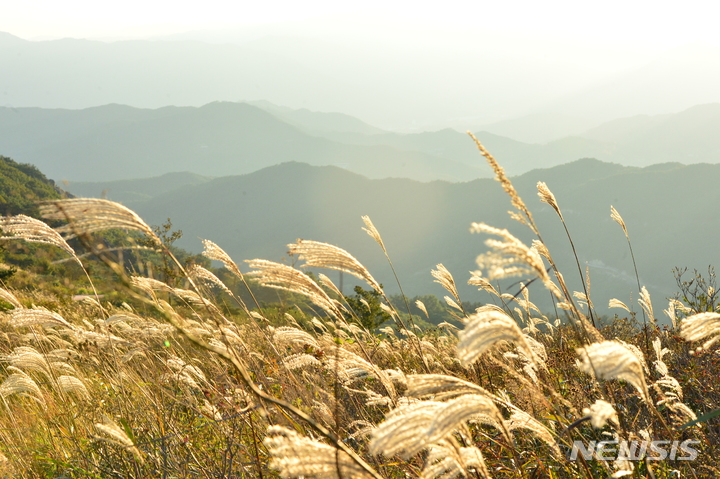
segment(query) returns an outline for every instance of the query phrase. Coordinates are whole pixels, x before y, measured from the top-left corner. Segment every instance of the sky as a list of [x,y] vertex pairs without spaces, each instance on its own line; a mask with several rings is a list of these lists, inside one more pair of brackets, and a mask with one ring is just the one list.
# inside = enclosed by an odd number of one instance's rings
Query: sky
[[442,2],[369,0],[361,2],[343,2],[323,0],[279,0],[268,2],[248,1],[228,2],[224,0],[186,1],[133,0],[113,1],[81,0],[0,0],[0,29],[25,39],[84,38],[134,38],[177,33],[200,29],[218,29],[263,23],[273,23],[313,19],[330,23],[339,18],[351,18],[360,25],[382,19],[398,24],[430,25],[479,32],[509,32],[577,40],[582,42],[611,45],[622,44],[639,48],[664,48],[695,41],[703,41],[720,45],[720,30],[716,26],[720,3],[703,0],[689,0],[682,3],[658,0],[650,1],[607,0],[602,2],[578,2],[574,0],[545,0],[465,1],[451,0]]
[[[234,44],[267,50],[267,59],[282,56],[318,73],[317,78],[337,78],[336,84],[348,86],[350,81],[378,71],[387,77],[369,78],[362,86],[378,83],[372,93],[378,102],[351,104],[348,92],[304,91],[240,92],[201,100],[267,100],[293,108],[345,112],[387,129],[464,128],[510,119],[552,107],[563,98],[607,84],[649,65],[653,67],[643,76],[628,80],[640,86],[611,101],[628,107],[605,112],[606,96],[600,95],[593,106],[586,102],[561,112],[574,118],[587,117],[599,121],[637,114],[672,113],[702,102],[719,101],[714,85],[696,85],[688,80],[705,78],[709,83],[720,77],[720,31],[715,24],[720,15],[720,2],[689,0],[682,3],[659,0],[605,0],[601,2],[579,2],[575,0],[446,0],[442,2],[370,0],[347,2],[323,0],[228,1],[92,0],[0,0],[0,30],[27,40],[51,40],[70,37],[106,41],[133,39],[181,39]],[[12,105],[75,108],[96,105],[90,101],[45,103],[25,84],[5,88],[19,93],[5,102]],[[96,103],[118,102],[143,107],[163,106],[127,97],[99,98]],[[196,105],[202,101],[178,96],[166,100],[173,105]],[[708,57],[693,60],[694,69],[684,69],[685,52]],[[688,97],[669,103],[658,100],[681,91]],[[636,105],[630,101],[645,93],[648,98]],[[648,90],[664,77],[668,85]],[[464,99],[472,97],[478,100],[471,104]],[[270,81],[256,83],[268,88]]]

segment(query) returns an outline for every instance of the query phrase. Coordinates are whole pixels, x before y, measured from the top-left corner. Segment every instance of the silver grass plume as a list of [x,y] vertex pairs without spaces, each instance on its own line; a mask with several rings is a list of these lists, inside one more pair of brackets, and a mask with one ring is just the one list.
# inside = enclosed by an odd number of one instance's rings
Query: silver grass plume
[[472,469],[475,471],[483,478],[489,478],[490,475],[481,452],[477,447],[461,447],[454,439],[450,438],[430,446],[423,471],[421,473],[421,479],[451,479],[457,477],[469,476]]
[[611,219],[617,223],[621,226],[626,237],[627,238],[629,238],[627,228],[624,221],[616,209],[611,205]]
[[12,372],[0,385],[0,397],[6,400],[9,396],[18,395],[29,397],[41,404],[44,405],[45,403],[42,393],[38,385],[31,377],[21,370],[10,365],[7,369]]
[[204,238],[202,241],[204,248],[202,255],[210,259],[222,262],[224,266],[239,278],[244,278],[238,267],[227,253],[215,243]]
[[589,408],[584,408],[583,413],[586,417],[590,417],[591,424],[594,428],[601,429],[609,422],[610,422],[617,426],[619,423],[617,414],[613,406],[606,401],[599,399]]
[[704,312],[689,316],[683,319],[680,324],[680,334],[686,341],[700,341],[709,338],[702,346],[704,349],[708,349],[720,340],[720,314],[713,312]]
[[530,431],[538,438],[550,446],[556,458],[562,457],[562,454],[554,438],[552,433],[548,428],[533,417],[521,410],[515,409],[511,415],[509,420],[505,421],[505,426],[511,431],[518,429],[524,429]]
[[202,282],[207,284],[216,286],[229,295],[233,295],[229,289],[215,274],[203,267],[197,264],[192,264],[187,270],[188,275],[197,282]]
[[673,329],[677,329],[678,325],[677,323],[676,308],[678,301],[674,299],[669,299],[668,309],[662,311],[671,319]]
[[650,295],[648,291],[644,285],[640,292],[640,297],[638,300],[638,302],[650,319],[652,324],[656,324],[656,319],[655,319],[652,305]]
[[3,288],[0,288],[0,299],[12,305],[16,309],[22,309],[23,307],[19,300],[16,297],[16,296],[9,291]]
[[428,320],[429,318],[429,314],[425,305],[421,300],[416,300],[415,304],[417,308],[421,310],[425,315]]
[[577,350],[582,361],[579,365],[580,369],[589,374],[593,374],[600,379],[618,379],[626,381],[635,387],[645,401],[650,400],[645,380],[644,369],[638,356],[623,344],[617,341],[602,341]]
[[357,478],[361,479],[373,477],[346,453],[331,446],[298,434],[294,431],[284,427],[275,425],[268,428],[264,443],[272,459],[268,465],[279,472],[280,476],[286,479],[312,477],[319,479]]
[[90,399],[90,394],[85,385],[81,380],[76,377],[64,375],[57,377],[56,381],[58,389],[64,393],[73,393],[77,395],[86,399]]
[[143,463],[142,455],[125,431],[113,421],[109,417],[105,416],[102,423],[96,423],[95,428],[97,431],[103,434],[103,436],[95,436],[96,439],[114,444],[123,448],[131,452],[140,463]]
[[72,330],[77,329],[58,314],[43,308],[36,307],[32,309],[16,309],[11,312],[9,324],[15,327],[26,327],[38,325],[45,327],[56,327],[60,326],[68,328]]
[[342,297],[343,295],[339,289],[329,277],[323,273],[319,273],[318,278],[321,284],[331,290],[335,294],[339,296],[337,297]]
[[628,312],[630,312],[630,309],[621,301],[617,299],[613,298],[609,300],[609,303],[608,307],[611,308],[621,308],[627,311]]
[[463,365],[467,366],[472,363],[483,353],[500,341],[509,341],[525,351],[527,357],[535,363],[535,355],[532,349],[528,344],[523,333],[514,319],[498,308],[485,306],[478,309],[476,313],[468,317],[464,329],[458,333],[459,341],[457,345],[457,351],[458,357]]
[[[439,284],[445,289],[450,292],[456,303],[461,303],[461,302],[453,276],[443,264],[436,264],[436,270],[431,270],[431,275],[435,278],[434,281]],[[457,309],[463,310],[453,305]]]
[[343,249],[336,246],[320,242],[308,240],[298,239],[295,244],[288,244],[289,253],[293,255],[298,255],[299,259],[305,261],[305,266],[333,269],[351,274],[365,281],[374,289],[379,292],[381,291],[380,285],[360,262],[349,253]]
[[383,454],[388,458],[398,454],[404,459],[408,459],[427,447],[426,431],[436,416],[437,412],[445,406],[444,402],[430,401],[420,401],[403,405],[389,412],[386,416],[386,420],[378,426],[372,433],[372,438],[369,444],[369,452],[374,455]]
[[48,244],[58,247],[68,253],[74,260],[80,261],[73,250],[59,233],[43,222],[37,219],[24,215],[16,215],[18,216],[5,217],[0,219],[0,227],[5,233],[14,235],[11,237],[1,237],[0,240],[19,239],[30,242]]
[[361,228],[365,231],[377,242],[382,249],[385,254],[388,254],[383,241],[378,231],[372,222],[369,216],[362,216],[362,219],[366,226],[366,227]]
[[471,285],[477,286],[481,289],[489,293],[499,297],[500,295],[490,282],[482,276],[482,271],[471,271],[471,278],[468,280],[468,284]]
[[473,418],[497,428],[510,440],[506,430],[502,427],[503,417],[491,398],[483,395],[475,394],[467,394],[443,403],[443,407],[437,409],[434,416],[425,433],[427,443],[435,443],[446,437],[465,424],[465,422]]
[[289,327],[285,326],[276,328],[273,334],[273,341],[280,344],[294,344],[300,347],[304,347],[308,345],[317,350],[321,349],[316,339],[308,333],[297,328]]
[[477,262],[479,266],[487,271],[488,280],[501,279],[507,277],[533,275],[545,282],[550,280],[542,259],[537,250],[528,247],[505,229],[494,228],[483,223],[472,223],[470,231],[474,233],[484,233],[499,236],[502,240],[489,239],[484,243],[494,251],[477,257]]
[[547,186],[545,182],[538,182],[537,184],[538,196],[540,197],[541,201],[551,206],[556,212],[561,219],[563,218],[561,211],[553,193],[551,191]]
[[514,218],[525,224],[529,222],[534,231],[534,224],[532,215],[517,192],[505,173],[504,169],[499,165],[497,161],[471,132],[467,132],[475,142],[477,147],[481,153],[486,159],[496,175],[495,180],[501,183],[502,188],[510,198],[513,206],[520,212],[524,214],[526,219],[524,219],[516,214]]
[[257,259],[247,261],[250,267],[255,269],[248,274],[255,277],[262,286],[294,292],[305,296],[337,320],[342,319],[341,306],[337,301],[332,300],[322,288],[312,278],[290,266],[265,260]]
[[57,232],[65,234],[65,238],[71,238],[81,234],[85,234],[115,228],[139,231],[155,241],[158,245],[163,244],[149,226],[133,211],[118,203],[103,199],[80,198],[53,201],[44,203],[40,207],[40,213],[44,219],[69,221],[68,225],[57,228]]
[[442,375],[438,374],[416,374],[407,376],[407,387],[406,396],[421,399],[431,399],[439,401],[443,401],[467,394],[477,394],[490,397],[493,395],[483,388],[475,384],[453,376]]

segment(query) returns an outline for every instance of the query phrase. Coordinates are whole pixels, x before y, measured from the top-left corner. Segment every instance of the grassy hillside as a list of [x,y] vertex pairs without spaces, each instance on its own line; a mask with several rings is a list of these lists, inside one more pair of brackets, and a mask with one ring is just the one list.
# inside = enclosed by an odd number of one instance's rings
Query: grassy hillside
[[29,164],[19,163],[8,157],[0,156],[0,215],[26,214],[37,217],[37,208],[36,203],[43,200],[58,199],[65,196],[64,192],[57,187],[53,181],[49,179],[34,166]]
[[[497,241],[475,249],[485,254],[486,305],[460,305],[459,276],[438,266],[432,275],[444,285],[447,306],[459,321],[431,329],[415,328],[425,306],[415,303],[413,319],[378,286],[375,274],[336,247],[323,243],[293,241],[294,260],[278,263],[259,260],[243,265],[213,244],[205,242],[203,256],[223,263],[221,279],[201,267],[188,265],[167,283],[147,269],[128,268],[120,255],[95,240],[87,242],[100,263],[83,262],[93,282],[102,274],[102,296],[87,295],[74,302],[44,277],[23,271],[0,287],[0,393],[5,411],[0,416],[0,476],[23,478],[154,477],[440,479],[459,477],[514,479],[535,477],[582,478],[635,476],[668,479],[680,476],[713,477],[718,465],[720,393],[717,347],[720,304],[714,275],[683,285],[683,300],[669,303],[670,326],[658,325],[665,300],[642,292],[644,320],[635,301],[626,303],[636,311],[603,321],[569,289],[574,265],[556,271],[570,247],[540,242],[533,247],[504,231],[485,228]],[[655,176],[641,192],[650,201],[661,201],[653,187],[703,190],[713,178],[713,167],[696,171],[675,163],[642,170],[587,160],[537,173],[550,184],[562,182],[553,192],[540,188],[544,203],[532,202],[531,174],[514,179],[533,215],[507,179],[501,177],[514,205],[492,203],[500,185],[478,181],[463,184],[372,181],[336,168],[291,164],[264,169],[242,184],[243,177],[218,179],[184,188],[191,201],[211,186],[224,205],[212,205],[249,219],[244,204],[258,211],[241,229],[251,230],[281,221],[294,228],[290,214],[278,219],[266,217],[278,205],[298,215],[297,205],[344,216],[329,187],[335,180],[349,194],[363,190],[362,206],[372,206],[387,184],[404,193],[401,224],[422,240],[458,220],[466,236],[471,236],[451,199],[473,200],[474,213],[500,219],[508,207],[524,221],[519,236],[563,236],[556,211],[560,209],[571,230],[578,224],[579,204],[566,202],[575,187],[588,196],[611,180],[619,186],[614,195],[648,175]],[[115,203],[67,200],[42,210],[45,219],[70,218],[72,231],[95,238],[122,227],[158,246],[168,236]],[[303,274],[307,263],[334,277],[338,271],[364,278],[365,302],[342,297],[327,277]],[[383,244],[392,258],[415,249],[416,241],[400,244],[385,234],[390,224],[363,223],[373,238],[354,228],[379,253]],[[489,282],[494,277],[543,283],[547,287],[513,297],[497,292]],[[46,230],[40,236],[20,233],[12,242],[43,251],[72,249]],[[232,287],[251,280],[277,293],[275,304],[237,294]],[[450,221],[442,224],[414,224],[433,202]],[[367,313],[381,311],[392,318],[382,329],[365,328]],[[559,309],[543,314],[533,303],[553,293]],[[622,210],[638,253],[637,219]],[[593,280],[591,299],[598,305],[605,287]],[[459,249],[455,241],[445,241],[444,251],[451,256]],[[308,182],[305,197],[293,188],[297,181]],[[75,280],[59,271],[54,280],[68,284]],[[676,216],[666,189],[665,213]],[[52,236],[62,248],[36,243]],[[167,265],[176,262],[168,250],[160,253]],[[599,225],[623,236],[619,224]],[[667,238],[662,238],[664,253],[673,252]],[[283,187],[291,197],[283,197],[271,186]],[[229,194],[239,187],[244,203]]]

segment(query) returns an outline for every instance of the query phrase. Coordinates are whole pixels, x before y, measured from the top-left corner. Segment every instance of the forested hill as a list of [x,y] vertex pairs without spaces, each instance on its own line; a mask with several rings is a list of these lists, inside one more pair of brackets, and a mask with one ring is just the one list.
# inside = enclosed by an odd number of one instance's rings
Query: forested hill
[[19,163],[8,157],[0,156],[0,214],[5,215],[26,214],[32,216],[37,216],[37,202],[45,200],[56,199],[66,196],[68,194],[56,186],[53,180],[49,179],[33,165]]

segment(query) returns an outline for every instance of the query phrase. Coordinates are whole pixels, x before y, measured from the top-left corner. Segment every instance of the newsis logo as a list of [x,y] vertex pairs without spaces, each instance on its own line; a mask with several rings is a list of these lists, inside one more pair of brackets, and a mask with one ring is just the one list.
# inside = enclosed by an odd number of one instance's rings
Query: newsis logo
[[701,442],[697,440],[673,441],[625,441],[609,440],[607,441],[591,441],[586,444],[582,441],[575,441],[568,457],[572,461],[577,461],[579,454],[586,460],[595,459],[605,461],[625,460],[629,461],[650,460],[674,460],[687,461],[696,460],[699,451],[692,446]]

